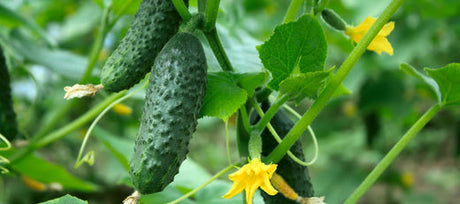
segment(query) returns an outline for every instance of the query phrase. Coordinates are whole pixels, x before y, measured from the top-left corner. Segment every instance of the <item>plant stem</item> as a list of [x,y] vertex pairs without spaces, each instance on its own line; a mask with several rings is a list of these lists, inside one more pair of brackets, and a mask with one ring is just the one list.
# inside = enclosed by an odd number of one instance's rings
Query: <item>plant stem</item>
[[200,28],[203,24],[204,18],[202,14],[200,13],[197,14],[192,16],[183,28],[182,31],[192,33],[198,28]]
[[17,161],[21,159],[25,156],[33,151],[49,144],[61,138],[80,127],[95,117],[109,105],[114,101],[123,96],[126,92],[126,90],[118,93],[113,94],[105,99],[100,103],[81,116],[65,126],[45,136],[36,142],[31,143],[26,147],[22,149],[10,158],[10,161],[13,162]]
[[224,71],[234,71],[234,70],[228,57],[225,51],[219,38],[215,27],[213,27],[209,30],[205,31],[203,31],[214,54],[221,67]]
[[[252,131],[259,135],[260,135],[265,127],[270,121],[276,113],[278,110],[289,98],[287,95],[283,95],[282,97],[277,99],[271,106],[263,116],[261,116],[261,118],[253,128],[253,130]],[[253,99],[250,99],[253,104],[254,107],[258,106],[257,102],[252,98]]]
[[197,0],[198,11],[199,13],[203,13],[203,15],[206,11],[206,8],[207,0]]
[[183,20],[184,21],[188,21],[191,17],[191,15],[188,9],[183,0],[172,0],[173,3],[176,9]]
[[219,8],[220,0],[208,0],[206,8],[206,22],[205,26],[206,30],[211,30],[216,27],[215,26],[217,16]]
[[287,23],[292,21],[296,18],[298,11],[301,6],[303,2],[303,0],[292,0],[287,12],[284,19],[283,23]]
[[251,130],[249,121],[248,114],[245,104],[243,104],[240,108],[240,113],[243,125],[245,130],[249,133]]
[[307,128],[325,106],[336,90],[351,70],[372,40],[405,0],[393,0],[371,27],[347,58],[334,76],[308,110],[296,124],[282,141],[266,159],[265,157],[266,162],[271,162],[276,163],[281,159],[300,136]]
[[179,198],[173,201],[168,203],[169,204],[175,204],[180,202],[191,196],[208,185],[210,183],[234,168],[234,166],[238,166],[242,164],[243,164],[243,162],[239,162],[234,164],[228,165],[228,166],[217,173],[207,181],[203,184],[196,188]]
[[345,202],[347,204],[352,204],[357,202],[364,194],[375,182],[380,176],[384,171],[393,161],[405,147],[415,136],[434,116],[438,113],[441,108],[440,104],[436,104],[429,109],[425,113],[402,137],[385,156],[359,186],[353,193]]
[[111,7],[106,7],[104,10],[102,18],[100,23],[95,41],[92,46],[92,47],[88,64],[87,64],[85,72],[81,79],[79,83],[84,84],[82,83],[87,83],[88,80],[91,76],[92,71],[98,59],[101,50],[103,45],[104,40],[108,30],[107,27],[108,19],[110,8]]

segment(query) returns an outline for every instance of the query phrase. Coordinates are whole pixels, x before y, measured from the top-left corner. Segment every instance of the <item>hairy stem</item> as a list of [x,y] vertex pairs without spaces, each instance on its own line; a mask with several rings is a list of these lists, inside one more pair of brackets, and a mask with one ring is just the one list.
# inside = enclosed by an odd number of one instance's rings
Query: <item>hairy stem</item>
[[184,21],[188,21],[191,17],[191,15],[188,9],[183,0],[172,0],[173,3],[176,9],[183,20]]
[[296,18],[298,11],[301,6],[303,2],[303,0],[292,0],[287,12],[284,19],[283,23],[287,23],[294,20]]
[[384,171],[394,160],[405,147],[415,136],[419,132],[438,112],[442,108],[437,104],[432,107],[428,110],[425,113],[402,137],[378,164],[359,186],[345,202],[347,204],[352,204],[357,202],[364,194],[375,182],[380,176]]
[[214,27],[207,31],[203,31],[213,52],[222,69],[225,71],[234,71],[233,67],[226,53],[218,36],[217,29]]
[[336,90],[351,70],[372,40],[385,24],[401,5],[405,0],[393,0],[371,27],[347,58],[334,76],[308,110],[296,124],[282,141],[266,159],[265,157],[266,162],[271,162],[276,163],[281,159],[300,136],[307,128],[325,106]]
[[205,27],[210,30],[215,27],[215,25],[219,8],[220,0],[209,0],[207,1],[206,12],[206,23]]

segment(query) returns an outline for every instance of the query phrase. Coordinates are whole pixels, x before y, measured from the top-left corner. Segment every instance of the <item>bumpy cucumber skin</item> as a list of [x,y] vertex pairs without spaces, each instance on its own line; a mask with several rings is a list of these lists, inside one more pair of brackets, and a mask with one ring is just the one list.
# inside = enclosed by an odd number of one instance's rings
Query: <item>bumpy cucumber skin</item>
[[10,82],[7,65],[6,66],[6,61],[4,57],[2,49],[0,47],[0,133],[5,136],[9,141],[13,140],[16,136],[18,131],[17,126],[16,115],[14,111],[11,93]]
[[188,145],[191,137],[196,128],[198,115],[201,108],[202,100],[205,94],[207,80],[206,76],[207,68],[205,55],[200,41],[190,33],[178,33],[168,42],[158,55],[153,67],[146,96],[144,109],[137,138],[135,143],[134,154],[130,163],[130,176],[135,187],[141,194],[148,194],[158,192],[164,189],[168,184],[172,182],[188,152]]
[[[313,187],[311,183],[307,167],[299,165],[286,155],[278,164],[276,173],[282,176],[286,182],[292,187],[299,196],[306,197],[312,197],[314,194]],[[280,137],[283,139],[294,125],[293,123],[284,110],[280,109],[272,119],[270,123],[274,128]],[[269,131],[266,128],[261,135],[263,144],[262,151],[262,156],[268,156],[278,144]],[[296,202],[286,198],[280,193],[276,194],[275,196],[271,196],[262,191],[261,192],[266,204],[298,204]],[[290,151],[299,159],[304,160],[304,154],[302,148],[302,144],[298,141],[291,147]],[[251,123],[255,123],[259,118],[256,113],[251,118]],[[269,103],[263,103],[262,108],[265,112],[269,107]]]
[[143,0],[141,3],[133,21],[125,36],[119,45],[106,61],[101,73],[101,82],[104,86],[104,89],[111,92],[117,92],[131,87],[139,82],[150,70],[158,53],[167,42],[178,30],[181,21],[181,17],[176,10],[171,0]]

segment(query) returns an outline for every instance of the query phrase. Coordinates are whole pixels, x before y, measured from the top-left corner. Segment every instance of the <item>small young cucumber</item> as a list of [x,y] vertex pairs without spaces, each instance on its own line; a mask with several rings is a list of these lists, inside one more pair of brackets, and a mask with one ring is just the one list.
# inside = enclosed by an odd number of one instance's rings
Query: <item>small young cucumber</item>
[[149,72],[157,54],[171,37],[177,32],[181,21],[181,17],[176,10],[171,0],[143,0],[141,3],[133,21],[125,36],[119,45],[106,61],[101,73],[101,82],[105,90],[113,92],[117,92],[131,87],[139,82]]
[[140,127],[135,144],[133,157],[130,162],[130,174],[132,182],[137,190],[144,195],[161,191],[172,182],[188,152],[188,144],[191,137],[196,128],[198,116],[206,89],[207,77],[207,69],[206,60],[203,48],[199,40],[190,33],[178,33],[168,42],[158,55],[152,68],[152,73],[149,80],[149,86],[146,93],[144,111],[141,120]]
[[[307,166],[302,166],[293,161],[289,156],[285,155],[278,165],[276,173],[282,176],[286,182],[299,196],[306,197],[312,197],[314,193],[312,184],[311,184]],[[284,110],[280,109],[272,119],[270,123],[282,139],[283,139],[294,125],[293,123]],[[262,153],[263,156],[268,156],[278,144],[278,143],[267,129],[264,129],[262,136],[262,144],[263,142]],[[262,191],[261,192],[266,204],[296,204],[296,202],[286,198],[280,193],[274,196],[269,195]],[[301,144],[298,140],[291,148],[290,150],[298,159],[304,160],[304,155]],[[256,113],[251,116],[251,123],[255,123],[260,119]],[[268,102],[264,102],[261,107],[264,111],[268,110],[269,106]]]
[[16,136],[18,131],[17,128],[16,114],[15,113],[13,107],[11,92],[9,75],[8,70],[6,63],[5,57],[4,57],[2,49],[0,47],[0,133],[5,136],[9,141],[13,140]]

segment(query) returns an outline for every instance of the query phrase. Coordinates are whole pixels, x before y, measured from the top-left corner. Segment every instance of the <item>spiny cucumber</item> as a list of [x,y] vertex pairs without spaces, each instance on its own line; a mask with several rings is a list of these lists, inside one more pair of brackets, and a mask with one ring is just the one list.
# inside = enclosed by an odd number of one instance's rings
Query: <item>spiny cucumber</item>
[[171,0],[143,0],[141,3],[133,21],[125,36],[119,45],[106,61],[101,73],[101,82],[105,90],[113,92],[117,92],[131,87],[140,81],[149,72],[157,54],[171,37],[177,32],[181,21],[181,17],[176,10]]
[[[276,173],[282,176],[285,180],[299,196],[306,197],[312,197],[314,193],[312,184],[311,184],[307,166],[302,166],[292,160],[289,156],[285,155],[278,165]],[[275,115],[270,122],[273,127],[281,138],[284,138],[286,135],[294,125],[293,123],[284,110],[280,109]],[[267,129],[264,129],[262,135],[262,144],[263,142],[262,153],[263,156],[268,156],[278,144],[278,143]],[[296,204],[296,202],[286,198],[280,193],[274,196],[271,196],[262,191],[261,192],[266,204],[277,204],[281,203],[286,204]],[[291,148],[290,150],[298,159],[304,160],[304,155],[301,144],[298,140]],[[255,112],[251,117],[251,123],[254,124],[260,119]],[[261,107],[264,111],[268,110],[269,106],[268,102],[264,102]]]
[[148,194],[158,192],[164,189],[168,184],[172,182],[188,152],[188,144],[191,137],[196,128],[198,116],[206,89],[206,76],[207,68],[205,55],[200,41],[190,33],[178,33],[168,42],[158,55],[155,61],[149,81],[149,86],[146,94],[144,110],[141,120],[140,127],[135,144],[133,157],[130,163],[130,176],[135,187],[141,194]]

